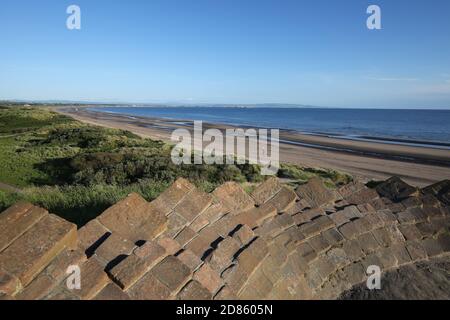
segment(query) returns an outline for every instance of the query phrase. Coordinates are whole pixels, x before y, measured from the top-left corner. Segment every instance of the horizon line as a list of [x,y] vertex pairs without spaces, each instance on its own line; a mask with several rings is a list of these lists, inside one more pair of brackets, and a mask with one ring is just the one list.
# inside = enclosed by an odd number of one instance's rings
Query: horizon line
[[428,110],[432,111],[437,110],[450,110],[450,106],[446,107],[388,107],[384,106],[374,107],[355,107],[347,106],[343,107],[337,106],[324,106],[294,103],[267,102],[257,103],[235,103],[193,102],[170,101],[154,102],[132,102],[122,101],[114,102],[105,100],[103,101],[98,101],[62,99],[0,99],[0,103],[25,104],[45,104],[49,105],[53,104],[66,105],[74,104],[84,106],[94,105],[116,107],[200,107],[232,107],[236,108],[240,107],[245,108],[254,108],[272,106],[277,106],[274,108],[286,108],[331,109],[355,109],[378,110]]

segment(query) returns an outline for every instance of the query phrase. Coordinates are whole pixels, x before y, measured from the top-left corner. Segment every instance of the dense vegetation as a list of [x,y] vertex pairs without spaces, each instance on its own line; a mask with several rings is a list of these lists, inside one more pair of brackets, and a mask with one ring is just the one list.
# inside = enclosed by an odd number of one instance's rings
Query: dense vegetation
[[[88,221],[131,192],[138,192],[148,200],[154,199],[178,177],[186,177],[204,191],[210,191],[223,182],[232,180],[239,182],[250,188],[253,183],[262,181],[263,177],[259,173],[259,167],[252,165],[174,165],[170,158],[170,146],[161,142],[141,138],[130,132],[87,125],[62,115],[43,108],[0,108],[0,182],[22,189],[18,193],[4,188],[0,192],[0,211],[18,200],[31,201],[80,225]],[[329,185],[339,184],[347,182],[349,177],[333,171],[300,168],[292,165],[284,165],[279,173],[280,177],[287,178],[293,183],[304,182],[313,175],[319,175],[325,178]]]

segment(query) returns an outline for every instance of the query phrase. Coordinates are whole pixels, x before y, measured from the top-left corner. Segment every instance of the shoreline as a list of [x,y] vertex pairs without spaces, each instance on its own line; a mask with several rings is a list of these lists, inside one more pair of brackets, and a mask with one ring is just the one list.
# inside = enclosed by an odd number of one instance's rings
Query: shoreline
[[[385,179],[391,176],[397,175],[412,184],[421,187],[445,179],[450,179],[450,150],[443,149],[358,140],[343,139],[322,135],[304,134],[289,130],[280,130],[280,162],[285,163],[292,163],[307,167],[334,169],[354,176],[364,181]],[[155,139],[173,143],[170,139],[171,132],[175,129],[192,127],[190,120],[176,119],[168,119],[129,115],[89,110],[85,108],[65,106],[51,109],[86,123],[130,131],[143,137]],[[236,126],[203,122],[203,129],[214,128],[221,130],[236,128]]]
[[[292,128],[255,125],[243,122],[242,123],[229,121],[215,122],[212,120],[196,120],[213,125],[216,127],[221,126],[245,128],[274,129],[278,129],[282,132],[306,136],[321,137],[333,139],[389,144],[404,146],[429,148],[434,149],[441,149],[450,151],[450,143],[445,140],[428,140],[424,138],[413,138],[377,135],[357,134],[349,134],[336,132],[316,131],[308,131]],[[192,123],[195,119],[189,118],[163,117],[148,115],[135,115],[124,112],[118,112],[109,110],[112,106],[104,107],[84,106],[83,109],[90,112],[122,116],[132,119],[149,119],[166,122],[176,123],[180,124],[185,123],[189,126],[188,123]],[[125,107],[128,108],[141,108],[134,106],[132,107]],[[101,110],[106,107],[108,110]],[[121,106],[117,108],[123,108]],[[203,107],[197,107],[200,109]]]

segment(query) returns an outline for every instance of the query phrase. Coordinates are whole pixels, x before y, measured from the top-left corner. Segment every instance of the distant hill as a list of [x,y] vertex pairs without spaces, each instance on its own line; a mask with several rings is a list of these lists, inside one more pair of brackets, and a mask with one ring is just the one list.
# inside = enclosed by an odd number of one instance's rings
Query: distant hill
[[13,99],[9,100],[0,100],[0,104],[13,104],[47,105],[91,105],[115,107],[119,106],[140,107],[220,107],[249,108],[325,108],[327,107],[297,104],[279,103],[270,103],[248,104],[223,104],[195,103],[181,103],[177,102],[155,103],[142,103],[120,102],[98,102],[88,101],[66,100],[26,100]]

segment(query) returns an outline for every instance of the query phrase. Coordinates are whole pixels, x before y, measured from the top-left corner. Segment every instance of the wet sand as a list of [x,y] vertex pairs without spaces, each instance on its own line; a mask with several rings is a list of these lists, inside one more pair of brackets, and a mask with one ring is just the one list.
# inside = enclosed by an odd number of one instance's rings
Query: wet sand
[[[280,161],[286,163],[292,163],[307,167],[335,169],[349,174],[365,181],[385,179],[395,175],[404,179],[409,183],[421,187],[445,179],[450,179],[450,150],[404,145],[342,139],[323,136],[302,134],[291,131],[280,131]],[[140,136],[155,139],[171,142],[170,137],[173,130],[179,128],[191,128],[193,123],[186,120],[171,120],[156,118],[141,117],[90,111],[85,108],[73,107],[56,108],[58,112],[65,114],[85,123],[107,127],[128,130]],[[223,130],[232,126],[217,124],[203,123],[203,129],[214,128]]]

